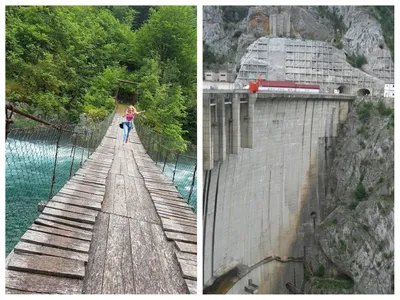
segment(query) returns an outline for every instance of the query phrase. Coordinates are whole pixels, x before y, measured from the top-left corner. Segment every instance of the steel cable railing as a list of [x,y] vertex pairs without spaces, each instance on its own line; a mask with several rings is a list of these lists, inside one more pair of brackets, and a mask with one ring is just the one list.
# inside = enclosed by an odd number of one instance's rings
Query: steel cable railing
[[85,161],[98,147],[113,119],[114,113],[104,120],[98,123],[89,125],[51,124],[24,113],[21,117],[33,120],[33,127],[24,126],[20,127],[14,126],[11,117],[15,118],[19,111],[11,105],[6,105],[6,187],[6,252],[9,253],[22,235],[37,217],[37,204],[41,201],[50,199],[57,193],[82,165]]

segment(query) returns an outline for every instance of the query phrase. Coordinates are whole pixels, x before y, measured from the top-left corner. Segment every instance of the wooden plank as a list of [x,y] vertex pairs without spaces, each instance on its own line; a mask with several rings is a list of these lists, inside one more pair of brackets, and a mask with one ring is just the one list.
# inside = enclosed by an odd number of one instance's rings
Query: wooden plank
[[39,245],[20,241],[14,248],[15,253],[19,253],[21,254],[26,253],[44,255],[54,256],[71,259],[80,260],[78,261],[88,262],[89,257],[88,254],[72,251]]
[[117,176],[113,173],[110,173],[109,177],[107,179],[107,190],[104,196],[103,206],[102,207],[102,211],[105,212],[112,213],[113,211],[113,205],[114,205],[113,201],[115,190],[115,176]]
[[101,203],[95,201],[83,200],[76,200],[78,199],[72,197],[70,198],[67,196],[60,196],[58,193],[57,195],[53,197],[51,201],[67,204],[85,208],[91,209],[95,210],[100,211],[101,207]]
[[106,257],[104,268],[104,272],[102,294],[131,294],[135,293],[134,276],[132,266],[131,246],[129,234],[129,222],[127,218],[111,214],[109,224]]
[[164,174],[162,175],[143,175],[142,173],[142,175],[146,182],[150,185],[158,185],[156,184],[166,185],[167,187],[174,188],[176,191],[176,186],[172,183],[170,179],[167,178]]
[[8,268],[10,270],[34,273],[39,274],[50,275],[55,276],[59,276],[71,278],[83,279],[85,275],[85,266],[84,262],[75,260],[51,256],[31,254],[25,254],[23,255],[14,253],[14,254],[9,263]]
[[93,228],[93,225],[67,220],[62,218],[54,217],[49,215],[41,214],[39,217],[39,219],[50,221],[51,221],[65,225],[70,225],[68,226],[74,227],[85,230],[89,230],[90,232]]
[[104,179],[96,179],[88,177],[78,176],[73,176],[69,181],[69,182],[77,184],[81,184],[86,185],[86,186],[95,188],[98,187],[102,187],[104,188],[106,184],[106,180]]
[[[5,294],[42,294],[40,293],[35,292],[23,291],[15,289],[11,289],[7,288],[5,290]],[[18,273],[20,273],[19,271]]]
[[165,234],[167,238],[167,239],[172,240],[181,241],[186,242],[193,243],[197,244],[197,235],[185,234],[181,233],[173,232],[166,231]]
[[56,294],[81,294],[83,286],[83,281],[78,279],[73,279],[69,278],[35,274],[23,272],[19,272],[10,270],[6,270],[5,277],[5,284],[6,288],[13,289],[21,290],[25,292],[37,293]]
[[107,158],[103,157],[99,159],[93,158],[94,159],[90,158],[86,161],[86,164],[88,164],[96,166],[98,165],[99,166],[110,167],[113,161],[113,155],[111,155],[110,158]]
[[[98,184],[95,182],[84,182],[85,178],[86,178],[87,181],[97,178],[84,177],[82,177],[83,179],[79,181],[78,182],[75,178],[71,178],[66,184],[72,186],[69,188],[74,189],[86,191],[88,188],[92,193],[95,191],[99,193],[104,193],[105,189],[105,184]],[[101,180],[105,182],[105,179],[101,179]]]
[[137,190],[135,186],[135,182],[136,178],[130,176],[126,176],[125,184],[126,202],[127,216],[131,218],[135,218],[139,220],[145,220],[145,216],[147,215],[147,210],[143,208],[142,204],[140,202],[141,200],[138,195]]
[[118,154],[122,159],[120,160],[121,166],[121,174],[126,175],[129,173],[128,170],[127,165],[127,161],[132,160],[133,160],[133,157],[129,157],[128,152],[130,152],[131,151],[127,150],[124,149],[123,151],[119,150]]
[[178,214],[189,215],[195,216],[193,211],[189,208],[184,208],[172,206],[167,205],[162,203],[156,202],[154,202],[156,209],[167,211],[173,214],[177,213]]
[[77,175],[78,175],[86,177],[95,178],[99,178],[103,179],[107,178],[108,174],[101,173],[97,173],[89,170],[87,169],[80,169],[74,174]]
[[190,294],[197,294],[197,281],[189,280],[190,279],[185,279],[185,281],[189,290]]
[[86,182],[103,186],[107,185],[106,184],[106,179],[104,178],[100,178],[84,176],[77,174],[71,178],[71,180],[80,181]]
[[177,251],[176,252],[177,259],[178,258],[192,261],[192,263],[197,264],[197,256],[198,255],[189,253]]
[[110,167],[113,161],[112,156],[109,157],[111,158],[105,158],[105,157],[98,159],[94,158],[90,158],[84,163],[86,164],[94,166],[97,166]]
[[46,207],[57,209],[65,211],[78,213],[91,216],[96,217],[98,213],[98,211],[90,209],[80,207],[72,205],[56,202],[51,200],[47,203]]
[[88,200],[97,202],[101,203],[103,200],[103,196],[95,195],[68,189],[64,188],[62,188],[57,195],[62,196],[68,196],[76,198],[79,200]]
[[188,263],[188,261],[181,259],[178,258],[179,263],[183,274],[183,277],[186,279],[197,280],[197,266],[192,264]]
[[162,225],[165,231],[180,232],[180,233],[193,234],[193,235],[197,234],[197,229],[193,227],[189,226],[182,225],[175,222],[164,219],[163,221],[162,219]]
[[163,217],[161,218],[162,220],[164,219],[166,220],[175,222],[182,225],[189,226],[196,228],[197,228],[197,223],[196,221],[186,220],[181,219],[176,217],[171,217],[167,218]]
[[187,204],[187,200],[183,198],[179,195],[178,194],[173,196],[160,193],[157,191],[149,191],[152,197],[156,197],[172,201],[178,201],[183,202]]
[[163,276],[156,252],[155,252],[160,245],[155,244],[151,237],[151,230],[149,233],[149,223],[143,222],[133,219],[129,219],[131,240],[131,245],[133,261],[132,260],[134,275],[135,273],[134,280],[137,294],[156,294],[168,292]]
[[[137,165],[135,161],[135,159],[130,159],[126,161],[127,167],[129,171],[128,175],[132,176],[133,177],[142,177],[141,173],[140,173]],[[130,153],[128,154],[132,157],[134,157],[133,151],[131,150],[129,150]]]
[[56,209],[48,208],[50,207],[45,207],[42,213],[43,214],[49,215],[62,218],[69,220],[81,222],[85,223],[94,224],[95,222],[95,217],[76,213],[68,212]]
[[109,170],[109,168],[107,167],[102,167],[86,165],[86,164],[82,166],[81,169],[86,170],[97,173],[102,174],[108,174]]
[[97,218],[96,224],[93,230],[93,238],[91,243],[91,247],[89,253],[89,261],[87,265],[87,272],[84,283],[84,294],[101,294],[102,290],[104,273],[104,268],[106,256],[107,247],[107,243],[109,223],[109,219],[110,215],[106,213],[100,212]]
[[197,245],[195,244],[187,243],[176,241],[175,242],[175,243],[180,251],[190,253],[197,254]]
[[162,197],[164,196],[168,196],[174,198],[180,198],[180,195],[178,191],[176,190],[174,191],[170,190],[162,189],[159,187],[152,186],[148,183],[146,183],[146,187],[149,191],[149,192],[158,194]]
[[166,286],[168,288],[168,292],[172,294],[178,294],[187,293],[187,289],[182,277],[181,272],[175,257],[174,252],[170,244],[166,240],[162,228],[158,225],[152,223],[151,228],[152,234],[157,245],[156,250],[157,251],[161,266],[161,268],[165,278]]
[[154,202],[155,202],[169,206],[178,208],[182,209],[186,209],[191,211],[191,208],[186,203],[177,201],[162,199],[164,198],[155,197],[153,196],[152,198]]
[[79,184],[74,183],[70,181],[65,184],[64,187],[65,188],[72,190],[74,190],[90,194],[92,194],[100,196],[104,196],[105,190],[105,188],[100,186],[95,188],[87,185]]
[[[86,229],[82,229],[71,226],[65,225],[63,223],[59,223],[48,220],[42,218],[42,214],[38,219],[35,220],[35,224],[37,224],[47,226],[53,228],[57,228],[74,232],[91,235],[91,232]],[[82,223],[77,223],[80,224]]]
[[152,182],[148,181],[146,182],[146,186],[149,190],[166,191],[175,193],[179,193],[176,188],[175,186],[171,186],[163,184],[156,184]]
[[197,219],[193,214],[187,213],[181,213],[173,212],[157,207],[156,209],[158,214],[167,218],[175,217],[187,220],[189,220],[193,221],[197,223]]
[[27,230],[21,238],[21,241],[23,241],[41,245],[55,247],[66,250],[71,250],[79,252],[88,253],[90,246],[90,242],[85,241],[67,237],[59,236],[52,234],[35,231]]
[[60,229],[37,224],[32,224],[29,228],[30,230],[48,233],[56,235],[68,237],[91,242],[92,237],[92,233],[89,232],[79,233],[73,231]]
[[116,214],[123,216],[127,216],[127,209],[125,195],[125,183],[124,176],[116,173],[115,178],[115,185],[113,201],[113,212]]
[[165,178],[160,177],[162,176],[155,178],[153,177],[143,176],[144,181],[145,179],[146,185],[155,184],[159,184],[171,186],[175,188],[175,186],[171,184],[171,182]]
[[113,163],[110,169],[110,173],[116,174],[120,174],[121,172],[121,158],[117,156],[115,156],[114,159]]
[[154,174],[158,175],[162,174],[161,170],[156,167],[154,163],[151,159],[148,161],[141,158],[138,158],[140,159],[136,161],[138,166],[140,169],[141,173],[146,174],[144,173],[150,174]]
[[72,180],[84,181],[90,184],[102,186],[104,187],[105,185],[105,180],[104,176],[100,177],[94,176],[85,176],[81,174],[75,174],[74,176],[69,179]]
[[[182,259],[184,258],[178,258],[178,261],[180,261],[190,265],[197,266],[197,261]],[[190,254],[192,253],[189,253],[177,251],[178,252],[183,253]],[[192,255],[194,255],[193,253]]]

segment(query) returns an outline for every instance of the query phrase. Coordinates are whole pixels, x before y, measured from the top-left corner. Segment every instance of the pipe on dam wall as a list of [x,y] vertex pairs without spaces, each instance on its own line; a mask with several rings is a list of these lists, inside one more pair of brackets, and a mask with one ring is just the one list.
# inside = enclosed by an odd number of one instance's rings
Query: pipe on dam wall
[[[349,103],[354,97],[339,95],[322,95],[262,93],[250,95],[242,92],[219,93],[205,93],[203,105],[204,121],[203,126],[204,138],[204,168],[207,172],[207,187],[204,199],[203,279],[206,287],[237,264],[250,266],[269,256],[302,257],[312,239],[314,224],[321,214],[325,192],[326,171],[330,163],[327,152],[333,141],[339,125],[345,120],[349,107]],[[303,279],[302,267],[283,267],[278,265],[274,267],[260,267],[261,272],[253,271],[253,282],[260,286],[259,293],[287,293],[286,283],[295,281],[298,286]],[[240,279],[232,288],[232,292],[244,290]],[[227,129],[228,122],[232,122],[232,130]],[[265,276],[264,272],[276,274]]]

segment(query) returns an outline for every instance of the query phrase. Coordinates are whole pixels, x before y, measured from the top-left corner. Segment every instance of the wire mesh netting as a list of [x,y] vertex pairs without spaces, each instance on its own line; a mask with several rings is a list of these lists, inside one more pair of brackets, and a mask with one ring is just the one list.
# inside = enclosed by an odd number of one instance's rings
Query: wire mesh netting
[[197,213],[197,153],[196,148],[193,144],[186,143],[186,150],[182,153],[176,150],[177,148],[176,141],[156,133],[152,130],[144,125],[140,118],[135,118],[135,127],[139,137],[147,153],[155,163],[170,180],[174,183],[182,197],[187,200],[189,205],[194,209],[195,213]]
[[[47,126],[38,126],[26,128],[11,128],[6,140],[6,255],[12,250],[23,234],[38,216],[37,205],[40,201],[48,200],[58,192],[75,173],[100,143],[112,121],[113,114],[105,120],[94,125],[80,126],[64,125],[59,129]],[[54,174],[54,184],[52,185]]]

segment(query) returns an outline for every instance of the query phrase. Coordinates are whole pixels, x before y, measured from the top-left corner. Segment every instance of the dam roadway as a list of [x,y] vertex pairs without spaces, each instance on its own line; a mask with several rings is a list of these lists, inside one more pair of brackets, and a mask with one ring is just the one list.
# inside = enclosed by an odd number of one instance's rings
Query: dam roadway
[[331,163],[332,148],[340,126],[346,119],[351,102],[355,97],[350,95],[332,94],[279,93],[263,92],[251,94],[244,90],[228,91],[205,91],[203,93],[203,165],[204,169],[203,240],[203,278],[204,286],[214,292],[221,292],[221,285],[226,293],[244,293],[249,279],[257,286],[257,293],[288,293],[286,283],[301,290],[304,279],[303,264],[311,254],[308,248],[312,244],[314,228],[324,211],[324,200],[326,193],[326,175]]

